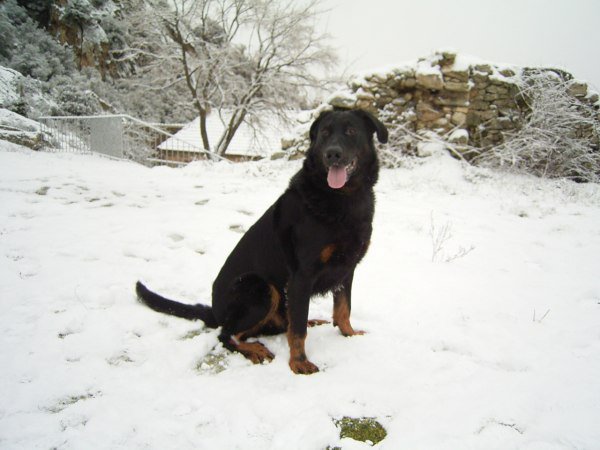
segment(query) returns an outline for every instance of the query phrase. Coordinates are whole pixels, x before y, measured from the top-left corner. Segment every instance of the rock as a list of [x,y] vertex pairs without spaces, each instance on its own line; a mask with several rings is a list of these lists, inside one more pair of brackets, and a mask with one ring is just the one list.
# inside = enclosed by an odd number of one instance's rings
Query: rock
[[292,136],[288,136],[281,138],[281,146],[282,150],[286,150],[289,149],[295,145],[296,141],[297,138]]
[[409,89],[413,88],[417,85],[417,81],[416,78],[406,78],[402,80],[401,84],[401,88],[404,89]]
[[372,101],[362,100],[358,100],[356,103],[356,109],[361,109],[366,110],[372,113],[377,113],[377,107],[376,103]]
[[444,82],[441,73],[420,73],[418,72],[416,76],[416,83],[417,85],[426,89],[437,90],[442,90],[444,87]]
[[375,97],[374,96],[373,94],[367,91],[365,91],[362,87],[357,90],[355,94],[357,99],[360,100],[373,101]]
[[454,125],[461,126],[465,124],[466,124],[467,114],[462,112],[454,112],[451,117],[451,121]]
[[434,101],[435,105],[450,106],[461,107],[470,106],[469,97],[467,93],[446,92],[441,92],[440,94]]
[[508,68],[499,70],[499,73],[505,77],[513,77],[517,74],[511,69],[506,69]]
[[463,129],[458,129],[453,132],[450,135],[448,139],[449,142],[455,144],[460,145],[464,145],[468,144],[469,138],[469,134],[467,130]]
[[448,91],[459,92],[469,92],[471,88],[471,85],[467,82],[456,81],[446,80],[444,84],[444,89]]
[[487,128],[491,130],[508,130],[512,128],[513,128],[513,124],[510,118],[506,117],[496,117],[498,118],[491,119],[489,123],[487,124]]
[[339,108],[351,109],[356,106],[357,98],[355,95],[344,91],[338,91],[331,96],[327,101],[327,103],[334,107]]
[[475,71],[474,73],[473,71],[472,79],[476,86],[481,89],[487,87],[489,84],[489,77],[486,73],[482,72]]
[[444,67],[446,66],[450,66],[454,65],[456,57],[457,56],[455,52],[451,51],[442,51],[441,56],[441,58],[439,62],[440,66]]
[[288,153],[287,153],[283,151],[278,151],[280,152],[275,152],[271,154],[270,158],[271,160],[275,160],[282,159],[288,156]]
[[34,150],[39,150],[44,147],[49,145],[48,141],[45,140],[44,135],[40,132],[31,132],[4,128],[0,128],[0,140],[4,140],[16,144],[30,148]]
[[436,110],[433,106],[428,104],[424,102],[419,102],[416,108],[417,120],[424,122],[432,122],[442,117],[444,115],[440,111]]
[[442,129],[447,127],[449,124],[449,119],[445,117],[441,117],[443,118],[438,119],[433,122],[433,126],[436,127],[438,127]]
[[478,64],[473,67],[475,71],[481,72],[489,75],[493,73],[493,71],[492,67],[488,64]]
[[586,83],[577,80],[573,80],[569,85],[568,89],[568,93],[573,96],[576,97],[584,97],[587,95],[588,87]]

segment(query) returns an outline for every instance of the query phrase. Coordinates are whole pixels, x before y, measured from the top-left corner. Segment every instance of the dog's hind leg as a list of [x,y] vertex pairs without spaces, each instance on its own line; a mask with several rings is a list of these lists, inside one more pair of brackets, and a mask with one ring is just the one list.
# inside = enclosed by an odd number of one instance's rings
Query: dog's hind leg
[[230,296],[219,339],[227,350],[238,352],[254,363],[260,363],[273,360],[274,356],[261,342],[246,342],[247,338],[260,334],[262,329],[277,317],[281,296],[279,291],[259,276],[251,273],[237,278],[228,292]]

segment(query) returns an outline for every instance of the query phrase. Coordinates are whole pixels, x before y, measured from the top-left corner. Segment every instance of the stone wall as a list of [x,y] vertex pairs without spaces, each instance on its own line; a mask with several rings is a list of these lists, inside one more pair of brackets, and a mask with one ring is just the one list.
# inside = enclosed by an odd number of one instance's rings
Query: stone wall
[[[312,114],[311,119],[317,116],[321,110],[333,107],[369,110],[390,127],[401,124],[404,129],[417,134],[424,134],[430,131],[440,136],[458,136],[462,143],[472,147],[484,148],[501,143],[506,133],[520,128],[529,111],[527,101],[521,90],[521,76],[529,70],[541,70],[550,72],[569,83],[569,92],[583,103],[599,105],[598,94],[590,91],[585,83],[575,80],[569,73],[556,69],[531,69],[496,65],[451,52],[438,52],[427,58],[375,73],[365,74],[350,81],[346,89],[334,94]],[[301,153],[308,145],[306,129],[300,135],[282,142],[284,150]]]

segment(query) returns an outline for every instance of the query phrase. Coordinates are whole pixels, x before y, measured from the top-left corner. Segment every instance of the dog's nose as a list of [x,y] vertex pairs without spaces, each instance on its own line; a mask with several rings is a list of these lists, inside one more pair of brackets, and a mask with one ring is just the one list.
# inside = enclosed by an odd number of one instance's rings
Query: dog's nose
[[331,164],[335,164],[340,162],[342,158],[342,149],[338,147],[331,147],[326,151],[325,156],[326,162],[331,165]]

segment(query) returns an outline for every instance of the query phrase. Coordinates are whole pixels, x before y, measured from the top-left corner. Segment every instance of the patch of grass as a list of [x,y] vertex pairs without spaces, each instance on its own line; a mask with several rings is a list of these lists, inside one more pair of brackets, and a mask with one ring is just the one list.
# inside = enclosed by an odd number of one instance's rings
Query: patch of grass
[[196,366],[196,370],[202,374],[217,374],[222,372],[228,368],[227,359],[227,354],[223,352],[224,353],[210,353],[205,356],[202,360],[200,360]]
[[349,438],[374,445],[383,440],[387,435],[385,428],[374,418],[365,417],[357,418],[346,417],[339,419],[335,419],[334,422],[340,431],[340,438]]

